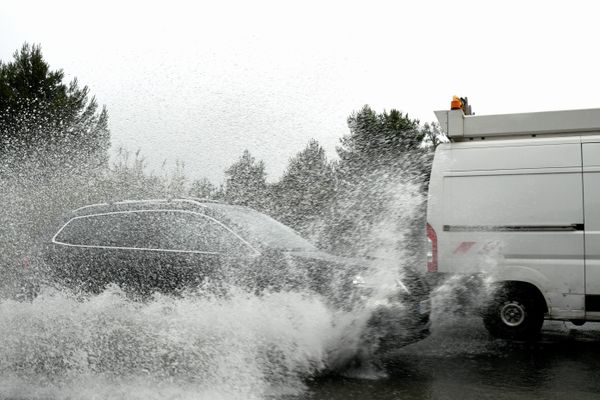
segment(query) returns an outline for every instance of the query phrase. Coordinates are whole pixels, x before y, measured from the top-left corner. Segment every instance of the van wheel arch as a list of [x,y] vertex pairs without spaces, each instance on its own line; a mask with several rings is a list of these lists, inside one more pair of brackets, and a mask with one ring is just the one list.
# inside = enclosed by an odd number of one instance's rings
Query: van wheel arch
[[537,302],[543,306],[544,313],[548,313],[548,306],[545,298],[541,290],[535,285],[529,282],[521,281],[503,281],[492,284],[492,294],[496,290],[503,288],[510,289],[519,289],[527,292],[531,294],[535,298]]
[[489,297],[482,310],[482,314],[485,326],[492,335],[500,338],[522,340],[530,340],[538,337],[544,320],[544,314],[548,312],[546,300],[540,290],[532,283],[517,281],[505,281],[494,284]]

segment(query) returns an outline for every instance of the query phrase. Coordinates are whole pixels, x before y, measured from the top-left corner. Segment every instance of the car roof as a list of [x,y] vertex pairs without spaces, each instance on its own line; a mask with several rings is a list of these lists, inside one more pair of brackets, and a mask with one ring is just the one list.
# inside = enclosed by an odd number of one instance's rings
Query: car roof
[[83,216],[101,213],[124,211],[147,210],[158,209],[181,210],[187,210],[199,212],[204,212],[212,205],[219,202],[207,199],[187,198],[175,198],[171,199],[154,199],[126,200],[115,202],[100,203],[83,206],[74,210],[69,213],[69,217]]

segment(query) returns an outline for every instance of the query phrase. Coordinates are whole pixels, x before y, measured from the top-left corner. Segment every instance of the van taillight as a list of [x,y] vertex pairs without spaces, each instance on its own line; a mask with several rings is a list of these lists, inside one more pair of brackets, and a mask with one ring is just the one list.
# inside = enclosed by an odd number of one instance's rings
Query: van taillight
[[427,265],[427,272],[437,272],[438,268],[438,249],[437,236],[435,231],[428,222],[426,227],[428,242]]

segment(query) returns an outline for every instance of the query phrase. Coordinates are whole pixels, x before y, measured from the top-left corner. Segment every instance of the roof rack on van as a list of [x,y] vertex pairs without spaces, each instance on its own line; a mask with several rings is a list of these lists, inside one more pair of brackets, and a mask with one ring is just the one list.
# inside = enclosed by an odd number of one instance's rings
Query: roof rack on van
[[600,131],[600,108],[592,109],[569,110],[523,113],[491,115],[465,115],[464,108],[459,106],[454,98],[452,104],[451,110],[445,110],[435,111],[441,130],[445,132],[451,140],[456,141],[515,136],[534,137],[538,135],[554,135],[577,134]]

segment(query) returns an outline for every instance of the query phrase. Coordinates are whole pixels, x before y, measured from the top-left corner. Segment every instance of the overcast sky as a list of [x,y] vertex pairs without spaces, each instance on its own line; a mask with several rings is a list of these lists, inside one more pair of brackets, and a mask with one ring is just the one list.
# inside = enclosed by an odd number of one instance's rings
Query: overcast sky
[[378,111],[396,108],[423,122],[434,121],[433,110],[447,108],[452,95],[468,96],[476,114],[483,114],[600,107],[600,57],[598,53],[600,3],[592,1],[365,1],[357,2],[295,1],[162,1],[0,1],[0,60],[8,61],[23,42],[40,43],[45,57],[54,69],[62,68],[69,79],[75,77],[90,87],[100,103],[108,106],[113,146],[142,151],[151,169],[157,170],[164,159],[172,166],[175,159],[185,160],[187,175],[208,177],[216,183],[223,179],[223,171],[247,149],[256,157],[265,161],[270,180],[279,178],[291,156],[302,149],[312,137],[318,140],[332,157],[340,137],[347,133],[346,117],[367,103]]

